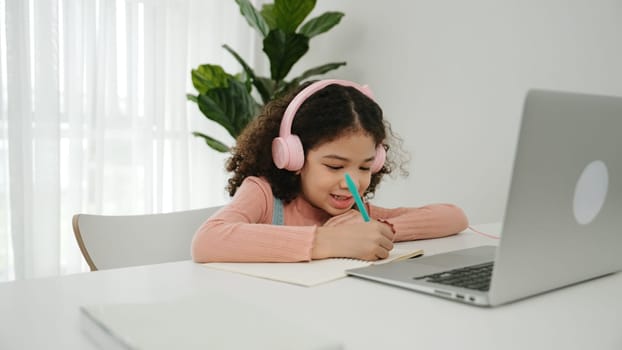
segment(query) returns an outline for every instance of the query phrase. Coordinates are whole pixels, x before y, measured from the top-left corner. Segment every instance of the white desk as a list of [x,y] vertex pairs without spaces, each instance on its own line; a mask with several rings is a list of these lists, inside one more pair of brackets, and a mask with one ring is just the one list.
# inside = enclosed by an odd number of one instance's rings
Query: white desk
[[[207,268],[188,261],[86,273],[54,278],[15,281],[0,284],[0,349],[93,349],[92,344],[80,332],[78,306],[86,304],[159,301],[210,291],[229,294],[234,298],[256,305],[283,319],[294,319],[300,323],[309,323],[315,329],[343,341],[347,349],[548,349],[622,349],[622,272],[496,308],[480,308],[349,277],[319,286],[307,288]],[[457,236],[420,242],[427,254],[486,244],[496,244],[495,240],[471,233],[463,233]],[[481,225],[480,230],[495,233],[495,226]]]

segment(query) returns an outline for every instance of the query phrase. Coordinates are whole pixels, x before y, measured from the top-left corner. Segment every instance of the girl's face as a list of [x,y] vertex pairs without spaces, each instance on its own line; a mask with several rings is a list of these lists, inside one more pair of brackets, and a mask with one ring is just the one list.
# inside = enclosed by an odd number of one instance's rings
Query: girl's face
[[322,144],[310,150],[307,155],[304,165],[300,172],[303,198],[316,207],[323,210],[332,216],[341,214],[349,210],[354,205],[355,201],[348,189],[344,174],[349,172],[361,196],[370,184],[372,174],[370,168],[375,156],[376,148],[375,142],[371,135],[361,132],[357,132],[340,137],[333,141]]

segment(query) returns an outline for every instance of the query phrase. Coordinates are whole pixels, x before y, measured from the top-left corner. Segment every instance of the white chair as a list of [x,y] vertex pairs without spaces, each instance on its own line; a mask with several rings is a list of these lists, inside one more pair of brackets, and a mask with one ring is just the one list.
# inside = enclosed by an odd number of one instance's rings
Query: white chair
[[99,270],[186,260],[191,259],[190,248],[192,237],[201,224],[221,207],[219,206],[199,209],[159,214],[133,215],[117,216],[82,214],[75,214],[72,221],[75,238],[84,257],[92,271]]

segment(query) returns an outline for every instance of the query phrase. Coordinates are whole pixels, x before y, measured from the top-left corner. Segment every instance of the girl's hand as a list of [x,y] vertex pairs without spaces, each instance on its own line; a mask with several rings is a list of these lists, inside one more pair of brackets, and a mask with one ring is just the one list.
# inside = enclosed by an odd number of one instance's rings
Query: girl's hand
[[317,228],[316,234],[312,251],[312,259],[320,259],[334,257],[354,258],[364,260],[372,261],[386,258],[393,247],[394,231],[386,224],[373,220],[369,222],[364,222],[359,213],[354,211],[354,213],[348,212],[339,216],[332,218],[325,223],[325,225]]

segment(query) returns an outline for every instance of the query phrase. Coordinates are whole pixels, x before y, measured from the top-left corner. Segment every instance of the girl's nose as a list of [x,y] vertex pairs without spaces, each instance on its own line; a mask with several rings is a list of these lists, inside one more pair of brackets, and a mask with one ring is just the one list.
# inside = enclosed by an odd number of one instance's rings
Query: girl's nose
[[344,175],[341,179],[339,183],[340,188],[346,188],[347,190],[348,186],[348,185]]

